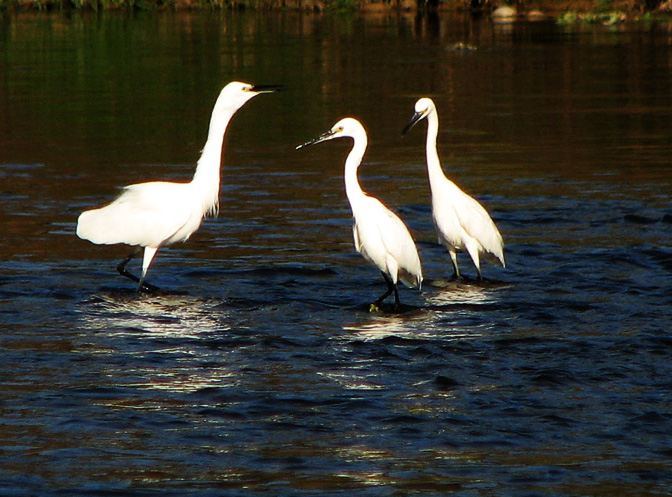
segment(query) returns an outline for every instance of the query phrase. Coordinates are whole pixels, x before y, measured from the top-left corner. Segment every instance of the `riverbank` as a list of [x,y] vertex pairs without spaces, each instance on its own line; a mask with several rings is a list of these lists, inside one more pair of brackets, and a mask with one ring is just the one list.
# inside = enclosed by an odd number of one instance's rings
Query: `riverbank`
[[515,0],[505,3],[488,0],[0,0],[0,10],[16,12],[33,10],[52,11],[88,10],[158,10],[239,9],[276,10],[280,9],[314,11],[344,10],[361,11],[384,11],[403,10],[407,11],[427,9],[441,11],[471,11],[475,13],[487,13],[498,19],[511,19],[520,17],[543,18],[564,18],[575,15],[579,18],[590,19],[590,15],[607,14],[617,15],[619,19],[632,18],[647,14],[672,14],[672,0]]

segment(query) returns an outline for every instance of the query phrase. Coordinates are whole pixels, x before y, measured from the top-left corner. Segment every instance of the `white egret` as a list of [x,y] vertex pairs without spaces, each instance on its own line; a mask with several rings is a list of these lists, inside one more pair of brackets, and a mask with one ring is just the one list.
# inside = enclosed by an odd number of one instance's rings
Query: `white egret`
[[351,137],[355,142],[345,162],[344,174],[346,193],[353,215],[353,232],[355,248],[364,258],[379,268],[388,286],[387,291],[371,305],[372,310],[378,308],[386,297],[394,292],[396,310],[399,306],[397,283],[400,279],[407,287],[420,287],[423,279],[421,265],[416,246],[406,226],[400,218],[392,212],[378,199],[368,195],[362,190],[357,178],[357,172],[367,147],[367,134],[360,122],[352,118],[344,118],[334,125],[331,130],[308,142],[297,147],[297,149],[324,141],[342,137]]
[[[157,289],[145,281],[146,274],[158,249],[176,242],[184,242],[198,229],[204,217],[218,213],[221,156],[224,137],[228,125],[235,112],[256,95],[277,90],[276,86],[256,86],[240,82],[231,82],[222,89],[212,111],[207,140],[197,164],[193,179],[188,182],[155,181],[126,186],[118,198],[104,207],[83,212],[78,218],[77,235],[96,244],[113,244],[122,243],[137,247],[132,253],[117,266],[118,272],[138,283],[138,291]],[[144,248],[142,272],[139,278],[126,270],[125,265]]]
[[429,98],[420,98],[415,105],[415,113],[402,132],[405,135],[415,124],[424,118],[428,121],[426,144],[426,153],[427,167],[432,199],[432,210],[433,220],[437,231],[439,243],[445,246],[450,254],[456,278],[461,278],[457,261],[457,250],[464,250],[468,252],[476,268],[479,280],[482,280],[479,255],[484,254],[498,261],[505,268],[502,236],[486,210],[478,201],[464,192],[443,173],[437,151],[438,115],[434,102]]

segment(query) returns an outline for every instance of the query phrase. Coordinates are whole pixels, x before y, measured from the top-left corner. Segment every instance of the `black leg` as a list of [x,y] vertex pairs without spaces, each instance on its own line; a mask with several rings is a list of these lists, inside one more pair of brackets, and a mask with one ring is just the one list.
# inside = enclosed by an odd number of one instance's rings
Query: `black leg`
[[458,281],[461,279],[461,275],[458,267],[457,258],[457,254],[455,250],[449,250],[449,252],[454,271],[453,278],[454,281]]
[[399,295],[398,294],[398,290],[396,285],[393,285],[395,298],[395,304],[394,309],[395,311],[399,309],[400,303]]
[[126,264],[132,260],[136,256],[142,251],[141,247],[138,247],[131,252],[126,258],[117,265],[117,270],[121,275],[126,277],[138,283],[139,282],[139,278],[129,272],[125,268]]
[[[117,270],[121,275],[126,277],[137,283],[140,283],[140,278],[139,278],[128,271],[125,267],[133,258],[141,253],[143,249],[142,247],[139,247],[134,250],[122,261],[117,265]],[[159,290],[159,288],[147,282],[143,282],[141,287],[138,288],[138,293],[144,289],[148,291],[153,292]]]
[[386,298],[394,292],[395,296],[395,309],[399,306],[399,301],[398,292],[396,286],[393,282],[391,278],[385,273],[381,272],[386,282],[388,287],[386,292],[379,298],[374,302],[373,306],[379,307]]

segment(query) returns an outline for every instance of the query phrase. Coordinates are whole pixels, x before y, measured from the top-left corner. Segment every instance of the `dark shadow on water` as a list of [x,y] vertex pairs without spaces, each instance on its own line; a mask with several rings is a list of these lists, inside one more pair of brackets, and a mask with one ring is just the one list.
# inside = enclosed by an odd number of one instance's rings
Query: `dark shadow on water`
[[384,302],[379,304],[376,309],[372,308],[373,304],[361,304],[355,307],[348,308],[359,312],[374,315],[402,315],[414,312],[422,309],[422,307],[405,304],[402,302],[397,306],[392,303]]

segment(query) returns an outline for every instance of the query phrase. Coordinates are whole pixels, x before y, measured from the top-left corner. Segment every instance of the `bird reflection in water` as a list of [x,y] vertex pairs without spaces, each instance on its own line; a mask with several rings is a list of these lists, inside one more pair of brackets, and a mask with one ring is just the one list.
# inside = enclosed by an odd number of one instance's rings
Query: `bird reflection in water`
[[149,334],[159,334],[163,337],[197,338],[208,332],[220,331],[225,327],[227,310],[221,309],[221,301],[200,299],[186,296],[176,296],[164,295],[138,299],[136,295],[122,296],[109,294],[97,297],[97,300],[85,308],[80,308],[80,312],[87,317],[83,320],[87,329],[105,329],[110,333],[123,335],[130,333],[134,335]]
[[446,328],[446,323],[441,314],[427,309],[423,309],[411,315],[377,315],[365,323],[349,324],[344,326],[345,337],[349,340],[356,338],[369,341],[396,337],[404,339],[436,339],[451,334],[451,330]]
[[[77,308],[82,331],[78,349],[85,354],[109,356],[109,369],[105,372],[121,385],[144,389],[180,391],[196,391],[203,388],[229,386],[238,384],[238,373],[229,366],[229,354],[235,353],[235,347],[229,346],[226,331],[231,329],[228,311],[222,308],[221,302],[182,296],[166,296],[138,299],[136,294],[121,296],[106,294]],[[133,368],[128,368],[129,358],[133,358]]]
[[463,281],[447,281],[435,280],[428,284],[433,287],[433,291],[426,293],[425,298],[430,305],[437,306],[452,306],[468,304],[478,305],[494,303],[498,300],[496,294],[492,291],[497,285],[487,286],[480,284],[476,285],[467,283]]
[[477,336],[481,334],[471,332],[465,336],[464,319],[482,319],[483,312],[497,306],[500,301],[496,290],[502,285],[496,284],[488,286],[470,284],[463,281],[431,281],[423,295],[427,305],[411,313],[401,314],[372,315],[366,322],[349,324],[343,327],[346,339],[352,339],[354,335],[363,340],[378,340],[394,337],[405,339],[433,340],[438,338],[442,340]]

